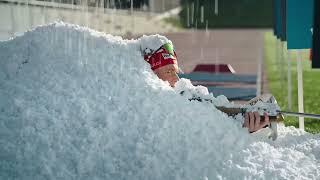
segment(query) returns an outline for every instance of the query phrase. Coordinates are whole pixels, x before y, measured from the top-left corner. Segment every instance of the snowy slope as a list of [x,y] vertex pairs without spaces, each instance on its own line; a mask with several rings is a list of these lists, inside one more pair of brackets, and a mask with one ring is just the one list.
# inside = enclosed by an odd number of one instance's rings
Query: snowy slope
[[[39,27],[9,41],[0,42],[0,179],[151,179],[246,179],[320,179],[320,135],[311,135],[293,128],[281,128],[279,138],[275,142],[262,138],[257,134],[249,135],[237,121],[228,117],[214,108],[211,104],[189,101],[177,93],[181,88],[198,89],[206,93],[204,87],[193,87],[188,80],[181,80],[175,90],[155,76],[141,56],[140,49],[152,40],[156,44],[154,36],[146,36],[137,40],[126,40],[81,27],[60,23]],[[219,97],[216,101],[223,101],[223,97]]]

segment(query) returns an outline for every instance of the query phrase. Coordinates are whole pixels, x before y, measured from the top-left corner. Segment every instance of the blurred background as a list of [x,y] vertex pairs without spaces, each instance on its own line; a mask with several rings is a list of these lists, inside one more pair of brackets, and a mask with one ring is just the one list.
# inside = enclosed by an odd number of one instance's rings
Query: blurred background
[[128,35],[145,33],[168,32],[176,31],[176,28],[165,23],[162,19],[170,16],[162,13],[180,7],[179,1],[175,1],[137,0],[130,1],[126,0],[50,0],[1,0],[0,3],[1,23],[0,28],[1,34],[0,38],[5,39],[18,32],[22,32],[30,28],[43,24],[45,24],[60,20],[66,22],[88,27],[100,31],[117,35]]
[[147,33],[175,32],[183,28],[194,29],[231,28],[272,28],[272,1],[268,0],[262,0],[258,1],[252,0],[172,0],[0,0],[1,14],[1,39],[5,39],[17,32],[22,32],[30,28],[38,25],[45,24],[59,20],[84,26],[87,26],[94,29],[118,35],[128,35]]
[[[274,10],[273,0],[0,0],[0,40],[7,40],[37,26],[59,21],[88,27],[92,29],[114,35],[119,35],[126,39],[137,38],[144,34],[161,34],[172,40],[177,53],[179,66],[185,72],[179,76],[188,78],[196,85],[204,85],[216,96],[224,94],[230,100],[239,103],[244,103],[248,100],[265,93],[271,93],[275,95],[283,109],[290,110],[297,110],[296,71],[294,67],[296,60],[295,56],[291,57],[292,67],[286,65],[288,61],[288,52],[285,43],[282,43],[273,36],[272,30],[274,22],[273,10]],[[315,71],[310,68],[309,55],[307,50],[302,52],[304,72],[309,76],[304,85],[305,92],[305,110],[311,113],[320,113],[315,107],[316,103],[313,97],[320,95],[320,89],[314,94],[316,87],[312,89],[311,85],[320,83],[315,77],[319,75],[319,71]],[[306,125],[306,130],[312,132],[320,132],[320,124],[310,120],[310,126]],[[299,126],[295,117],[287,121],[288,125]],[[293,82],[292,92],[288,91],[288,78]],[[287,75],[288,69],[293,72]]]

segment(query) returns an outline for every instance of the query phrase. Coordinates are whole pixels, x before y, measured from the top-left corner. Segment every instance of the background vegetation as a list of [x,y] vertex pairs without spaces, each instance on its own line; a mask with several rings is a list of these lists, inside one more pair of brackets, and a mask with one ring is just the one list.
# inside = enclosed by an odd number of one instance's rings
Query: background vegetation
[[[210,28],[272,28],[272,0],[218,0],[218,15],[215,14],[215,0],[181,0],[182,10],[180,14],[181,24],[186,28],[206,28],[207,25],[209,29]],[[204,10],[203,17],[203,22],[201,19],[201,9],[202,5]]]
[[[268,85],[271,92],[276,98],[282,110],[288,110],[288,105],[287,66],[287,52],[284,43],[284,47],[282,50],[279,41],[278,42],[271,32],[267,32],[265,36],[265,59],[267,71]],[[320,70],[314,69],[311,68],[311,63],[309,59],[309,50],[299,50],[302,52],[303,76],[304,100],[304,111],[308,113],[315,113],[320,114],[320,85]],[[297,87],[297,51],[290,52],[291,66],[292,90],[292,111],[298,112]],[[305,130],[312,133],[320,133],[320,120],[305,118]],[[286,126],[293,126],[298,127],[298,118],[292,117],[286,117],[285,122]]]

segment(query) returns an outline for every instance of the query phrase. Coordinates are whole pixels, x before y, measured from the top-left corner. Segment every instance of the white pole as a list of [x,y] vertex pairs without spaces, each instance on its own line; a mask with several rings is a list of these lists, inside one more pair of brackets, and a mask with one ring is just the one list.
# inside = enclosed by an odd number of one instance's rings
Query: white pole
[[285,73],[284,69],[285,71],[284,67],[285,69],[284,58],[284,42],[280,40],[280,45],[281,49],[280,54],[281,52],[280,57],[280,65],[281,69],[282,79],[281,78],[282,82],[280,83],[284,83],[285,81]]
[[15,26],[16,24],[14,14],[14,10],[12,5],[10,9],[11,19],[11,32],[10,37],[13,37],[16,31],[16,27]]
[[194,25],[194,3],[192,3],[191,8],[191,24]]
[[27,17],[28,23],[27,21],[28,24],[27,25],[28,29],[31,29],[30,23],[31,25],[31,21],[30,18],[31,20],[30,16],[29,5],[29,0],[27,0],[26,4],[27,2],[27,5],[25,9],[26,9],[25,13],[27,10]]
[[[30,28],[33,28],[34,24],[34,16],[33,11],[34,9],[31,5],[31,9],[28,5],[29,20],[30,18],[29,24],[30,22]],[[29,0],[28,3],[29,5]]]
[[[298,50],[297,67],[298,83],[298,105],[299,111],[300,113],[304,113],[303,98],[303,79],[302,66],[301,59],[302,61],[301,54],[300,50]],[[299,128],[303,130],[304,130],[304,117],[299,117]]]
[[[285,75],[286,77],[285,70],[284,54],[284,43],[280,40],[279,41],[280,48],[279,57],[279,61],[280,77],[281,75],[280,80],[280,86],[282,87],[283,84],[285,84]],[[285,91],[283,91],[281,95],[284,96],[285,96]]]
[[275,59],[276,63],[275,61],[277,67],[275,68],[277,68],[277,72],[279,73],[280,78],[278,79],[281,79],[279,65],[280,67],[279,62],[280,55],[279,57],[279,51],[280,47],[279,46],[279,42],[277,38],[276,40],[276,55]]
[[162,0],[162,12],[165,12],[166,8],[165,7],[165,0]]
[[291,65],[290,52],[289,50],[287,54],[288,68],[288,72],[287,70],[288,76],[287,74],[288,78],[287,80],[288,84],[287,84],[288,86],[288,110],[291,111],[292,107],[292,85],[291,70]]
[[132,22],[131,27],[132,25],[132,31],[131,29],[133,35],[135,32],[135,17],[133,13],[134,13],[133,8],[133,0],[131,0],[131,6],[130,10],[132,19],[131,20],[131,24]]
[[45,11],[44,18],[44,24],[47,24],[48,22],[48,8],[44,6],[43,9],[44,7],[44,13]]
[[[283,47],[282,44],[281,40],[277,39],[276,40],[276,57],[277,71],[279,75],[280,76],[278,81],[277,83],[280,88],[282,87],[284,82],[283,81],[284,77],[283,79],[283,73],[284,73],[283,71],[282,62],[281,62],[283,57],[282,56]],[[280,96],[284,96],[285,93],[282,90],[280,93]]]
[[155,2],[154,1],[156,0],[149,0],[149,8],[150,12],[154,13],[155,11]]
[[86,7],[85,11],[86,9],[85,14],[86,21],[85,19],[86,23],[86,27],[89,27],[87,28],[91,27],[91,24],[89,20],[89,7],[88,0],[86,0],[85,9]]
[[201,23],[204,23],[204,6],[201,6]]
[[218,0],[215,0],[215,12],[214,10],[215,15],[218,15]]
[[256,95],[257,97],[261,96],[262,93],[261,92],[262,74],[262,62],[263,64],[262,59],[262,50],[261,48],[257,51],[259,51],[258,55],[257,72],[257,83],[256,81],[257,88]]
[[187,27],[190,27],[190,20],[189,17],[190,19],[189,5],[188,3],[187,5]]
[[130,5],[131,16],[133,13],[133,0],[131,0]]

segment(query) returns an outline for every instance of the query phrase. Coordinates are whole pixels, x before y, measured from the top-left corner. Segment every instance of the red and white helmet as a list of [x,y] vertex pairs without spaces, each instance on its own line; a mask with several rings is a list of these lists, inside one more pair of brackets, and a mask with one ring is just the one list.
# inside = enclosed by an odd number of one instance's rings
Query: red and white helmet
[[160,48],[154,51],[153,51],[150,49],[145,49],[144,52],[144,58],[150,65],[152,70],[153,70],[157,69],[166,65],[173,64],[177,64],[177,57],[173,47],[172,43],[168,42],[168,43],[163,44]]

